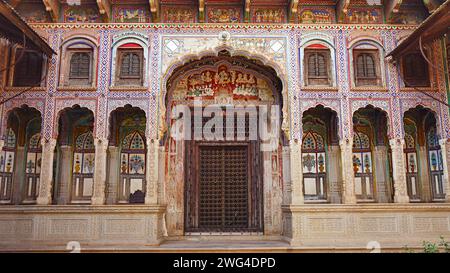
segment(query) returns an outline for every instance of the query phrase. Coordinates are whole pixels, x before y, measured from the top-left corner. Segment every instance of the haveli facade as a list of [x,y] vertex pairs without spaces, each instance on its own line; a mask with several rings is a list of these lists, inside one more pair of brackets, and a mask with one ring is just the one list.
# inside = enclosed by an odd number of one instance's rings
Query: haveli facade
[[[450,140],[448,99],[448,39],[433,40],[426,45],[425,59],[417,47],[398,59],[385,58],[431,14],[442,9],[442,1],[367,1],[363,0],[323,1],[137,1],[127,4],[116,1],[85,1],[78,6],[66,1],[24,1],[8,1],[56,53],[48,58],[33,50],[2,44],[1,61],[9,68],[2,70],[3,99],[9,98],[1,105],[0,214],[0,250],[63,249],[69,241],[79,241],[83,247],[95,249],[111,246],[135,249],[160,245],[169,240],[199,239],[203,240],[281,240],[289,243],[287,248],[312,249],[364,249],[369,241],[379,241],[382,247],[397,249],[406,245],[417,246],[424,240],[450,235]],[[262,141],[209,141],[205,140],[175,141],[169,134],[173,121],[169,115],[176,104],[192,107],[195,98],[202,98],[203,104],[260,105],[281,109],[281,126],[274,151],[261,151]]]

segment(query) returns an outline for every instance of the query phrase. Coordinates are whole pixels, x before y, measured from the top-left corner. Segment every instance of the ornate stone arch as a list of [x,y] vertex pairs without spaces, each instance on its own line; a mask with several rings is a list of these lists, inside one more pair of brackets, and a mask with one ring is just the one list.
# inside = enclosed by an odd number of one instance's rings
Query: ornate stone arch
[[392,129],[392,116],[389,102],[384,100],[376,100],[368,102],[365,100],[356,100],[358,101],[353,101],[351,102],[350,123],[349,127],[351,137],[353,134],[353,124],[352,120],[355,113],[357,111],[364,108],[368,107],[372,107],[375,109],[380,111],[385,114],[386,117],[387,135],[390,140],[394,135],[394,133]]
[[[314,101],[308,100],[306,101],[301,101],[300,104],[301,120],[304,115],[305,112],[311,109],[315,108],[319,106],[323,106],[325,110],[329,110],[336,113],[337,123],[337,130],[338,138],[342,140],[342,121],[340,121],[341,117],[341,111],[340,104],[338,100],[332,101],[328,100],[318,101]],[[301,131],[303,134],[303,122],[301,125]]]
[[159,115],[158,124],[159,138],[162,137],[166,129],[166,102],[169,91],[168,83],[176,70],[187,66],[191,63],[200,61],[204,58],[213,57],[220,57],[221,54],[227,54],[231,58],[240,58],[245,61],[250,63],[252,62],[257,63],[261,66],[274,71],[274,73],[281,82],[280,99],[282,103],[282,113],[283,117],[282,124],[282,131],[287,135],[289,135],[289,121],[291,120],[289,108],[290,99],[288,97],[288,79],[284,69],[277,64],[261,54],[256,54],[243,50],[236,50],[231,47],[223,45],[211,50],[200,52],[196,54],[191,54],[185,55],[181,58],[179,58],[170,65],[162,78],[162,87],[159,99]]
[[109,100],[108,103],[106,125],[105,130],[106,134],[106,138],[109,139],[110,135],[111,117],[112,112],[120,108],[123,108],[128,105],[134,108],[138,108],[144,112],[145,113],[146,121],[146,129],[145,134],[148,138],[150,132],[149,103],[148,100],[140,99],[134,99],[136,100],[130,99],[115,99],[113,100]]
[[40,113],[42,120],[41,126],[41,130],[43,130],[44,126],[45,101],[36,99],[34,100],[12,100],[7,102],[3,105],[2,118],[0,132],[0,139],[4,139],[4,135],[6,131],[7,121],[10,114],[13,110],[19,108],[28,107],[38,111]]
[[97,137],[97,125],[96,121],[97,117],[97,101],[93,100],[84,99],[80,99],[76,100],[56,100],[54,110],[55,112],[53,124],[57,125],[53,127],[53,131],[52,136],[57,140],[60,127],[59,120],[62,113],[66,110],[77,107],[84,108],[88,110],[93,113],[94,120],[93,127],[94,125],[93,132],[94,138]]
[[429,110],[434,116],[436,121],[436,129],[438,133],[441,138],[443,137],[446,138],[446,134],[444,129],[442,125],[442,118],[440,114],[440,110],[439,103],[433,100],[432,100],[410,99],[412,100],[402,100],[401,116],[402,124],[402,133],[404,136],[404,130],[403,121],[406,112],[419,106]]

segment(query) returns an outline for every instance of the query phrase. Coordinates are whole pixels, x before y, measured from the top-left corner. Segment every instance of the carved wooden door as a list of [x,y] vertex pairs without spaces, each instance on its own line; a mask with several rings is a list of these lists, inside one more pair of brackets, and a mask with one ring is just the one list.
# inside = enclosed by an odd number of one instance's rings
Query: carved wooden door
[[186,158],[190,171],[187,172],[186,205],[186,231],[191,232],[239,232],[262,231],[261,215],[262,187],[259,182],[260,178],[254,171],[259,157],[254,154],[255,147],[250,142],[244,143],[208,143],[192,143],[187,150],[188,154]]
[[248,190],[249,180],[247,171],[248,169],[248,146],[201,146],[199,152],[199,174],[198,178],[199,188],[199,229],[218,229],[222,230],[237,229],[244,229],[248,227]]

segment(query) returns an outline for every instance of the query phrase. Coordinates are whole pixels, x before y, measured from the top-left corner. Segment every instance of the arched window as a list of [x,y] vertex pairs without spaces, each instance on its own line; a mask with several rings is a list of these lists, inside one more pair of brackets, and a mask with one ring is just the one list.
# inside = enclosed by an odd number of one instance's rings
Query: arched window
[[70,62],[70,79],[85,79],[89,80],[90,76],[91,57],[89,52],[76,52],[72,54]]
[[10,203],[12,200],[12,195],[13,175],[15,167],[15,161],[16,145],[17,143],[16,134],[11,127],[7,131],[5,145],[0,155],[0,203]]
[[123,45],[118,48],[117,53],[117,63],[118,67],[116,69],[116,84],[119,85],[141,86],[143,83],[144,56],[143,54],[144,50],[140,45],[133,43],[129,43]]
[[60,87],[71,86],[76,86],[93,87],[96,85],[96,81],[95,77],[97,69],[95,61],[97,58],[97,45],[89,39],[80,37],[71,39],[65,42],[62,47],[61,60],[61,68]]
[[24,203],[35,202],[38,194],[38,190],[40,178],[41,164],[42,159],[41,134],[37,133],[30,138],[27,144],[27,159],[25,169],[25,179],[26,183],[25,186],[25,190]]
[[358,199],[363,200],[373,200],[374,198],[373,176],[371,144],[369,136],[361,132],[356,132],[356,130],[354,134],[353,153],[353,169],[355,176],[355,193]]
[[418,166],[417,159],[417,154],[415,137],[411,134],[405,132],[405,145],[404,149],[406,164],[407,188],[409,197],[411,201],[420,201],[419,186]]
[[443,163],[442,154],[435,128],[430,128],[427,133],[427,138],[428,158],[431,180],[431,184],[433,199],[436,200],[441,200],[445,198],[445,194],[443,186]]
[[305,77],[306,85],[330,85],[329,69],[330,57],[330,52],[325,46],[317,44],[307,47],[304,52],[305,58],[304,66],[305,68]]
[[357,49],[359,50],[354,50],[354,71],[356,82],[356,86],[379,85],[380,81],[380,74],[378,71],[379,62],[378,59],[378,50],[363,50]]
[[420,53],[411,53],[404,56],[403,61],[403,75],[405,86],[409,87],[414,86],[429,86],[428,64]]
[[133,131],[124,137],[122,142],[120,162],[120,167],[121,179],[119,185],[119,202],[124,203],[144,203],[145,193],[145,184],[146,162],[146,148],[143,135],[138,131]]
[[73,161],[72,198],[72,202],[78,202],[87,203],[91,201],[93,190],[93,178],[95,162],[95,148],[93,136],[92,131],[87,131],[89,132],[82,133],[77,136],[75,142],[75,148],[74,150]]
[[312,131],[309,131],[304,134],[302,148],[302,159],[304,183],[304,191],[305,199],[310,200],[327,200],[326,170],[326,158],[324,140],[322,136]]

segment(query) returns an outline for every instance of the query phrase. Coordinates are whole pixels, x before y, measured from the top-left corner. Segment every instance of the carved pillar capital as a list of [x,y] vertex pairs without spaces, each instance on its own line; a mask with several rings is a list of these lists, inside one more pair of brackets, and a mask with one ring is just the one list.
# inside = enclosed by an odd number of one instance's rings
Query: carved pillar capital
[[103,150],[107,150],[109,144],[109,140],[105,138],[95,138],[94,141],[95,148],[96,150],[99,149]]
[[41,144],[43,152],[45,150],[51,150],[53,153],[57,143],[57,139],[53,138],[49,138],[51,139],[41,139]]

